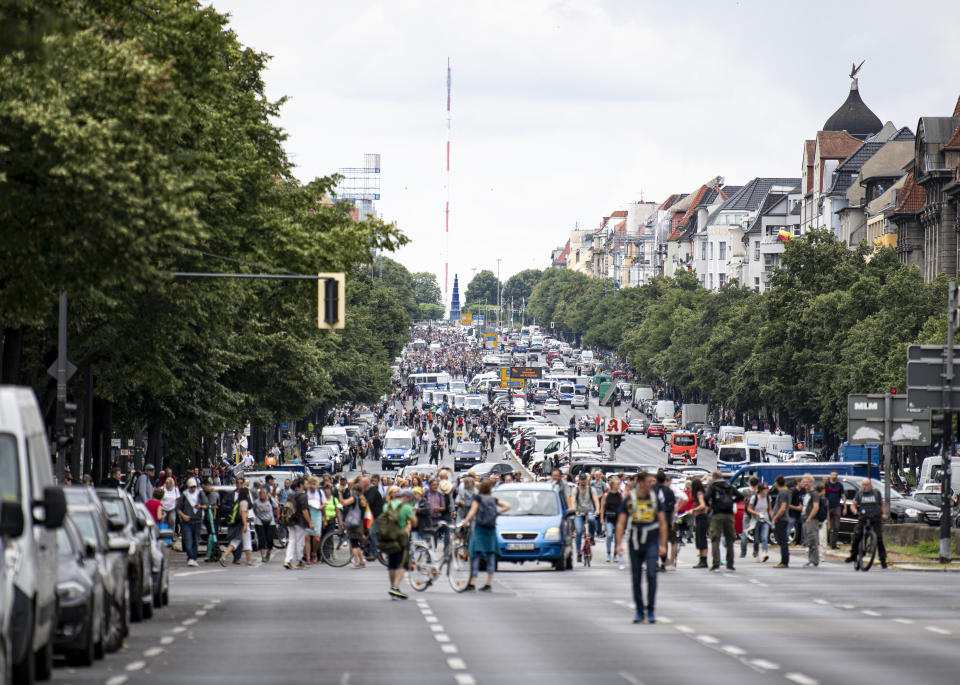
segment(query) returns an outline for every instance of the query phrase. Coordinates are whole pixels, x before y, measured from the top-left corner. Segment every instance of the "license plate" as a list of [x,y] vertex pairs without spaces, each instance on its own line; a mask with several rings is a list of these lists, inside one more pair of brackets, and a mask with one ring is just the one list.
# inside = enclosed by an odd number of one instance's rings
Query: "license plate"
[[531,551],[535,549],[534,543],[507,543],[507,551]]

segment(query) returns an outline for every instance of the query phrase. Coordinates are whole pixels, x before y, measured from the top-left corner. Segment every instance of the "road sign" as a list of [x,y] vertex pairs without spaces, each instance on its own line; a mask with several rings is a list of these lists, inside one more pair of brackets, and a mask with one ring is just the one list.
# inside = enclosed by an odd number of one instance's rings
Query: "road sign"
[[[880,444],[884,443],[885,417],[885,394],[849,394],[848,399],[848,442],[852,444]],[[929,409],[913,409],[908,406],[907,398],[900,396],[891,396],[891,426],[890,443],[897,445],[929,445],[931,441],[931,422]]]
[[[907,356],[907,397],[909,405],[914,408],[943,408],[944,366],[946,347],[937,345],[909,345]],[[954,346],[953,351],[954,383],[960,382],[960,368],[956,365],[960,357],[960,347]],[[960,387],[953,385],[950,394],[950,405],[954,408],[960,407]]]
[[621,435],[627,431],[628,424],[625,420],[616,418],[608,418],[605,422],[604,433],[609,436],[614,435]]
[[522,388],[524,384],[524,380],[520,379],[511,379],[511,371],[510,367],[501,367],[501,387],[509,387]]
[[481,326],[484,324],[485,320],[484,315],[480,314],[478,314],[474,319],[474,323]]
[[496,349],[498,346],[498,338],[497,334],[493,333],[483,333],[484,343],[484,349]]
[[470,313],[461,313],[460,318],[460,323],[464,325],[471,325],[473,322],[473,315]]
[[537,379],[541,378],[542,367],[510,367],[509,375],[513,379]]

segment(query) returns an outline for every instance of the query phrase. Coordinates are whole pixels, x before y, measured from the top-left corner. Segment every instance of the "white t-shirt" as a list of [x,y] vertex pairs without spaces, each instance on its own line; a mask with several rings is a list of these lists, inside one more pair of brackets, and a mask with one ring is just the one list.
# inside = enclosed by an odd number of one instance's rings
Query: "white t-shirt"
[[190,503],[191,507],[196,508],[199,500],[199,490],[195,490],[192,492],[188,489],[185,494],[189,503]]
[[176,507],[176,503],[180,496],[180,490],[175,486],[171,491],[166,488],[163,488],[164,493],[161,502],[161,508],[165,511],[173,511]]

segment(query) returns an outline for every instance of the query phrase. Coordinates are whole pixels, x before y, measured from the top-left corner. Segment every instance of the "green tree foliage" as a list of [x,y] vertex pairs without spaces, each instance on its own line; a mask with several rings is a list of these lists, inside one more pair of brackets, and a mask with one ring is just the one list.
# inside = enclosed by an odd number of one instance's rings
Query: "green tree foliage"
[[484,303],[497,305],[498,282],[496,277],[492,271],[488,270],[482,270],[477,273],[469,283],[466,289],[464,304],[482,304]]
[[441,289],[438,283],[436,275],[430,272],[419,272],[412,274],[415,300],[419,304],[429,304],[443,306],[442,293]]
[[502,300],[507,307],[512,300],[515,306],[520,306],[523,301],[529,299],[534,287],[540,282],[543,272],[537,269],[528,269],[519,272],[507,279],[503,286],[502,295]]
[[683,271],[672,278],[658,278],[641,287],[613,291],[601,281],[562,269],[547,269],[529,298],[528,311],[541,323],[555,322],[561,332],[581,338],[584,344],[617,351],[645,380],[674,387],[684,398],[712,401],[734,411],[773,418],[788,427],[797,424],[820,427],[836,437],[845,434],[846,394],[853,392],[880,392],[894,386],[904,388],[906,346],[913,342],[942,342],[946,283],[943,278],[925,285],[918,269],[901,265],[893,250],[882,250],[870,256],[866,247],[851,252],[828,232],[814,232],[787,244],[780,269],[773,274],[770,289],[762,294],[732,284],[712,293],[700,287],[695,274]]
[[443,319],[445,313],[445,309],[442,305],[429,303],[419,303],[419,319],[435,321]]

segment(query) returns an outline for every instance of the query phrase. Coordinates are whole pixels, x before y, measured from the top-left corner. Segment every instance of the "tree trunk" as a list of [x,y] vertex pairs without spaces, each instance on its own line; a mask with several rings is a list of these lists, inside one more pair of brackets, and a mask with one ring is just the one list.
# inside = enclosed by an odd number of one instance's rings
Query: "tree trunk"
[[92,457],[91,474],[97,484],[101,483],[108,477],[111,460],[111,442],[113,430],[112,425],[112,405],[108,401],[95,397],[93,404],[93,420]]
[[161,471],[165,466],[163,463],[163,440],[162,423],[156,422],[148,425],[147,430],[148,438],[148,442],[146,454],[146,462],[154,464],[157,472]]
[[23,333],[22,329],[12,329],[0,326],[0,384],[22,385],[21,364]]

